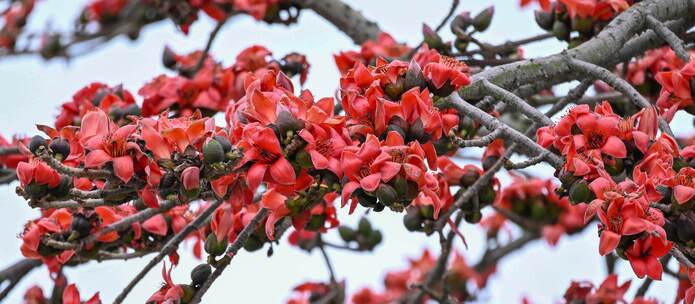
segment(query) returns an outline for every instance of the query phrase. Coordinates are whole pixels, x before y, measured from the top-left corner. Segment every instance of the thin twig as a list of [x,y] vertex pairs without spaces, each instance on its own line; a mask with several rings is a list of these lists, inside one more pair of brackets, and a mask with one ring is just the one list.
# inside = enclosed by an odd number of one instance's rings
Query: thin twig
[[224,201],[222,199],[218,199],[204,210],[198,217],[187,225],[166,243],[160,251],[129,283],[116,298],[113,303],[118,304],[122,303],[130,292],[140,280],[144,278],[147,273],[172,252],[178,248],[178,245],[191,233],[199,228]]
[[215,27],[210,33],[204,49],[203,50],[201,55],[193,69],[190,71],[190,75],[193,76],[202,68],[206,60],[209,56],[209,53],[211,49],[212,45],[214,41],[221,29],[227,21],[229,17],[225,17],[225,18],[219,21],[218,22]]
[[218,262],[214,271],[202,285],[193,298],[189,303],[194,304],[200,303],[204,294],[205,294],[217,278],[221,275],[224,270],[231,262],[233,258],[253,232],[261,221],[267,217],[269,210],[262,207],[238,235],[234,242],[230,246],[227,250],[225,257]]
[[476,139],[465,140],[457,136],[453,135],[449,137],[452,143],[457,146],[461,148],[468,147],[483,147],[488,146],[491,142],[500,137],[502,131],[498,130],[494,130],[486,135]]
[[319,234],[318,239],[318,247],[323,258],[327,269],[328,269],[331,284],[333,285],[337,284],[335,272],[330,259],[324,247],[321,236]]
[[494,96],[497,99],[503,101],[522,112],[524,114],[529,118],[544,125],[549,125],[553,123],[551,119],[535,108],[531,106],[525,101],[512,93],[496,85],[485,79],[481,80],[484,89],[490,94]]

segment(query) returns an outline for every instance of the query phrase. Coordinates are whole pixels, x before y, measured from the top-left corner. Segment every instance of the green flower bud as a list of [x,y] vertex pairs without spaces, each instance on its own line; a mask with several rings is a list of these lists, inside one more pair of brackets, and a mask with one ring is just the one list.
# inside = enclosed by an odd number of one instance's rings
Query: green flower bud
[[565,23],[559,20],[556,20],[553,25],[552,30],[553,35],[559,40],[561,40],[565,41],[569,40],[570,33],[569,28]]
[[466,221],[467,222],[472,224],[479,223],[482,218],[482,212],[481,214],[480,210],[473,210],[475,211],[465,213],[464,218]]
[[244,244],[244,249],[249,252],[253,252],[262,249],[265,242],[257,237],[252,235],[252,236],[247,239]]
[[34,199],[40,199],[47,195],[48,190],[48,186],[45,184],[38,184],[35,182],[33,182],[29,184],[24,188],[25,193],[31,198]]
[[364,217],[362,218],[361,218],[358,224],[358,233],[363,236],[367,236],[371,234],[372,232],[372,227],[368,219]]
[[92,225],[88,219],[84,215],[80,214],[74,214],[72,220],[71,229],[75,234],[70,241],[81,238],[86,236],[90,233]]
[[383,239],[383,236],[380,230],[375,230],[368,236],[367,241],[368,248],[373,249],[379,244],[380,244]]
[[55,187],[50,189],[48,189],[48,193],[54,197],[57,198],[64,198],[69,194],[69,190],[73,187],[72,180],[70,177],[61,175],[60,179],[60,183]]
[[594,199],[594,193],[590,190],[586,181],[582,179],[575,182],[572,185],[569,192],[569,198],[571,203],[575,204],[588,202]]
[[483,32],[484,31],[488,28],[491,23],[492,18],[494,15],[494,6],[490,6],[482,11],[477,15],[473,18],[473,25],[475,29],[479,32]]
[[223,146],[215,139],[212,139],[203,145],[203,160],[205,164],[210,164],[222,162],[225,159]]
[[215,233],[210,233],[207,237],[205,244],[205,251],[212,256],[218,256],[222,254],[226,251],[227,245],[227,238],[226,236],[220,241],[217,240]]
[[169,69],[171,69],[175,68],[176,64],[177,64],[176,55],[169,47],[165,47],[162,54],[162,62],[165,67]]
[[496,193],[494,189],[492,184],[489,184],[484,186],[479,190],[478,197],[480,204],[484,205],[488,205],[492,204],[495,200],[496,196]]
[[380,203],[386,206],[390,206],[392,204],[398,199],[398,195],[395,189],[391,186],[387,184],[385,184],[381,183],[375,192],[378,199]]
[[587,17],[585,18],[577,16],[571,20],[572,28],[572,29],[577,31],[583,34],[588,34],[592,33],[593,29],[593,21],[591,17]]
[[550,13],[542,11],[535,11],[534,14],[535,20],[538,25],[543,29],[546,30],[551,30],[553,26],[554,21],[554,16]]
[[221,145],[225,154],[231,151],[232,147],[232,145],[230,141],[225,136],[215,135],[217,136],[213,136],[213,139],[219,142]]
[[342,240],[346,242],[350,242],[355,240],[356,236],[356,234],[355,230],[347,226],[340,226],[338,229],[339,234]]
[[184,293],[182,297],[181,298],[181,303],[184,304],[188,303],[192,300],[196,293],[196,291],[192,286],[185,284],[179,284],[179,286],[183,289]]
[[404,225],[408,231],[419,231],[422,229],[422,225],[423,219],[420,213],[419,208],[413,207],[407,209],[404,218],[403,216],[403,221]]
[[307,151],[303,150],[299,150],[295,155],[295,160],[298,165],[304,168],[309,168],[313,167],[313,163],[310,155]]
[[425,219],[433,219],[434,215],[434,210],[432,206],[420,206],[420,208],[419,208],[421,216]]

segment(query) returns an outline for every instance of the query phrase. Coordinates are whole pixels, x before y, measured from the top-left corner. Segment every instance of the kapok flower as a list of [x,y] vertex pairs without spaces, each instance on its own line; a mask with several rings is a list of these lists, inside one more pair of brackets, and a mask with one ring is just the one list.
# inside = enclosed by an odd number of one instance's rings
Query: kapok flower
[[656,104],[663,113],[663,117],[670,122],[677,110],[687,108],[693,105],[693,100],[695,93],[693,93],[693,84],[695,77],[695,60],[692,60],[679,70],[668,71],[659,73],[655,76],[655,80],[662,86],[661,92]]
[[667,254],[670,250],[673,244],[665,239],[651,235],[647,235],[646,237],[640,238],[634,241],[632,245],[625,250],[625,255],[629,260],[633,270],[637,277],[642,278],[646,275],[650,278],[656,280],[661,280],[663,270],[659,258]]
[[309,124],[299,132],[299,136],[307,142],[305,149],[310,155],[312,163],[315,169],[327,169],[334,173],[337,177],[342,177],[342,171],[340,163],[340,156],[343,150],[346,146],[351,144],[351,140],[347,134],[341,134],[332,127],[316,124]]
[[681,169],[678,173],[666,182],[667,185],[673,188],[673,195],[676,200],[679,204],[683,204],[692,200],[695,195],[695,169],[691,167],[686,167]]
[[239,143],[239,147],[243,149],[244,155],[238,167],[240,167],[252,161],[253,163],[247,172],[247,178],[249,189],[254,193],[262,181],[266,181],[283,185],[292,185],[296,179],[296,175],[293,167],[284,156],[278,139],[272,129],[263,126],[257,123],[253,123],[245,126],[243,130],[242,140]]
[[95,110],[85,115],[82,120],[80,135],[80,140],[89,151],[85,158],[85,168],[98,168],[102,167],[107,163],[111,162],[116,176],[126,183],[131,179],[134,174],[134,163],[130,150],[139,151],[139,147],[135,142],[129,141],[130,135],[134,133],[136,129],[136,125],[128,125],[118,128],[116,126],[102,110]]
[[166,263],[163,263],[162,276],[164,281],[164,285],[149,298],[145,301],[148,303],[164,304],[165,303],[179,303],[184,296],[185,292],[181,285],[174,284],[171,277],[171,272],[173,269],[173,264],[167,272]]
[[62,297],[62,303],[65,304],[100,304],[102,303],[100,299],[99,292],[95,293],[92,297],[85,301],[81,301],[80,294],[75,284],[70,284],[64,289]]

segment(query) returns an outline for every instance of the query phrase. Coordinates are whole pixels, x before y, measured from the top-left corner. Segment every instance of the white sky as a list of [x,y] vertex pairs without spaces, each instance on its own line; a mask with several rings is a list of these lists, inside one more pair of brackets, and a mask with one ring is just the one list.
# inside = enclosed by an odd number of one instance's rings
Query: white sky
[[[188,36],[181,35],[168,21],[147,28],[138,41],[134,42],[119,38],[99,50],[66,63],[62,61],[45,62],[33,57],[26,57],[0,60],[0,98],[3,109],[0,113],[0,133],[6,136],[17,133],[36,134],[34,123],[51,124],[57,112],[57,107],[77,90],[92,81],[100,81],[112,85],[121,83],[135,94],[140,86],[164,70],[159,61],[164,44],[181,53],[203,47],[213,23],[206,17],[201,17]],[[492,279],[481,303],[518,303],[525,294],[536,303],[553,303],[560,299],[571,280],[590,280],[598,284],[605,276],[603,259],[598,254],[598,241],[596,227],[589,227],[582,235],[563,238],[557,248],[551,248],[542,241],[538,241],[512,255],[499,265],[497,273]],[[312,66],[307,85],[317,97],[332,96],[338,82],[338,73],[331,54],[356,48],[349,39],[311,12],[305,12],[297,25],[286,27],[257,23],[248,17],[236,18],[223,29],[212,49],[215,58],[230,64],[240,50],[253,44],[264,44],[279,57],[293,50],[306,54]],[[278,303],[286,300],[294,286],[306,280],[326,280],[328,275],[318,252],[310,255],[285,243],[284,239],[271,258],[266,258],[264,250],[253,254],[241,253],[205,297],[205,303]],[[406,265],[406,258],[419,256],[424,247],[438,251],[438,239],[434,237],[428,239],[422,234],[409,233],[403,228],[400,215],[384,212],[370,215],[371,222],[384,232],[384,243],[372,253],[360,254],[329,250],[339,278],[346,278],[349,291],[354,291],[366,285],[381,289],[383,276],[388,270],[400,269]],[[414,45],[421,39],[420,31],[423,21],[435,26],[447,12],[451,1],[392,0],[388,1],[348,0],[398,40]],[[99,290],[104,302],[110,302],[149,259],[145,258],[122,262],[94,263],[66,270],[69,281],[76,282],[84,298]],[[542,32],[533,21],[532,10],[520,10],[516,0],[462,1],[460,8],[476,12],[496,2],[496,13],[492,25],[482,38],[494,42],[526,37]],[[21,258],[18,235],[24,222],[38,215],[16,196],[13,185],[0,187],[0,198],[4,210],[0,213],[1,243],[0,260],[7,264]],[[42,29],[47,19],[57,26],[68,24],[83,1],[40,0],[32,25]],[[160,265],[153,270],[130,295],[127,303],[141,303],[161,286]],[[470,261],[476,261],[484,248],[481,230],[467,224],[462,228],[471,249],[467,251],[457,244]],[[9,297],[8,303],[20,303],[25,289],[35,283],[49,287],[46,268],[32,272]],[[174,282],[188,282],[188,273],[198,262],[189,253],[189,247],[184,246],[180,266],[173,271]],[[669,295],[662,300],[672,301],[671,295],[675,294],[675,282],[667,277],[666,281],[654,283],[648,295]],[[535,44],[525,49],[528,57],[559,52],[561,45],[554,42]],[[620,282],[633,277],[627,262],[619,265]],[[339,214],[344,222],[355,223],[362,211],[358,209],[355,215]],[[548,176],[548,169],[533,169],[535,174]],[[690,123],[683,119],[685,128],[673,128],[692,130]],[[632,292],[642,283],[634,278]]]

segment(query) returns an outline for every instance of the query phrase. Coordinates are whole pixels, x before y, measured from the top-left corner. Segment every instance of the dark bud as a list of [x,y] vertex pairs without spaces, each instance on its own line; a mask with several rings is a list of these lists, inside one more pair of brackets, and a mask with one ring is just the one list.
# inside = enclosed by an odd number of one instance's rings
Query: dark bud
[[419,208],[415,207],[411,207],[406,210],[406,214],[403,218],[403,223],[407,230],[413,232],[422,230],[422,225],[423,219],[420,213]]
[[383,236],[380,230],[374,230],[369,236],[367,239],[367,243],[368,247],[371,250],[375,248],[378,244],[380,244],[383,239]]
[[39,135],[34,135],[31,139],[28,147],[31,152],[35,154],[37,152],[38,148],[42,146],[46,146],[47,143],[45,139]]
[[200,264],[193,269],[190,274],[191,280],[193,286],[198,286],[204,283],[211,274],[212,272],[211,266],[208,264]]
[[373,211],[376,212],[380,212],[384,210],[385,209],[385,205],[384,205],[380,203],[376,203],[372,208]]
[[405,77],[404,90],[408,90],[414,87],[419,87],[421,88],[425,86],[425,79],[420,66],[413,60],[411,60]]
[[400,127],[397,125],[389,124],[387,127],[386,131],[388,132],[392,131],[396,132],[404,139],[406,138],[406,134],[404,130]]
[[467,172],[462,175],[460,182],[462,187],[469,187],[473,185],[478,178],[480,178],[480,174],[477,172],[473,170],[468,170]]
[[485,158],[482,163],[482,166],[485,171],[489,170],[499,159],[499,158],[495,156],[491,156],[486,158]]
[[141,111],[137,104],[132,104],[123,109],[123,115],[124,117],[133,116],[139,116],[141,115]]
[[25,193],[31,198],[34,199],[40,199],[47,195],[48,190],[48,186],[45,184],[38,184],[34,182],[29,184],[24,188]]
[[411,125],[409,129],[409,137],[406,141],[420,141],[425,135],[424,125],[421,119],[417,118]]
[[179,288],[180,286],[183,291],[183,294],[181,298],[181,303],[188,303],[192,300],[196,293],[196,292],[195,288],[189,285],[185,284],[179,284]]
[[593,30],[593,21],[590,16],[585,18],[577,16],[575,18],[571,20],[572,28],[572,29],[577,31],[583,34],[591,34]]
[[676,232],[680,240],[686,242],[695,239],[695,212],[691,211],[686,211],[688,212],[681,213],[678,217],[675,222]]
[[460,52],[465,52],[470,43],[468,40],[459,38],[456,38],[454,42],[454,47]]
[[226,137],[218,135],[214,136],[213,135],[213,139],[220,143],[223,149],[224,154],[225,153],[230,152],[232,148],[232,144],[231,143]]
[[494,189],[492,184],[489,184],[484,186],[479,190],[478,197],[480,204],[485,205],[489,205],[493,203],[496,197],[496,193]]
[[371,208],[375,206],[377,202],[377,198],[360,191],[355,193],[356,194],[358,201],[360,205],[366,208]]
[[421,215],[424,219],[433,219],[434,217],[434,210],[433,206],[420,206],[419,210]]
[[162,54],[162,62],[165,67],[169,69],[173,69],[175,68],[177,64],[177,60],[176,59],[177,55],[168,47],[165,47]]
[[64,139],[59,137],[52,140],[49,146],[50,149],[53,153],[54,157],[59,158],[59,160],[62,160],[66,158],[70,155],[70,144]]
[[378,185],[380,186],[376,189],[376,195],[380,203],[386,206],[389,206],[393,204],[398,199],[398,195],[395,189],[391,186],[387,184],[382,184]]
[[462,12],[462,13],[456,16],[452,21],[450,25],[450,28],[453,34],[458,35],[459,33],[466,32],[467,28],[473,25],[473,20],[470,16],[470,12]]
[[542,11],[535,11],[534,14],[536,23],[543,29],[546,30],[550,31],[552,29],[554,21],[554,16],[550,13]]
[[444,44],[444,43],[440,36],[430,27],[426,24],[423,24],[422,31],[424,39],[424,43],[428,45],[430,49],[431,48],[436,49],[440,49]]
[[297,119],[288,111],[279,111],[276,124],[281,135],[285,135],[289,131],[294,131],[299,130],[303,128],[303,122]]
[[384,90],[386,94],[390,99],[395,101],[400,99],[401,95],[405,90],[405,79],[401,77],[399,77],[395,83],[389,83],[385,85]]
[[48,190],[49,194],[56,198],[64,198],[69,194],[69,190],[73,187],[72,180],[72,178],[67,176],[61,175],[60,179],[60,183],[55,187]]
[[612,176],[617,176],[624,172],[624,164],[623,159],[617,158],[613,158],[611,162],[605,162],[605,168],[608,173]]
[[203,159],[205,164],[210,164],[222,162],[225,158],[223,145],[215,139],[212,139],[203,145]]
[[588,202],[593,199],[594,195],[591,190],[590,190],[586,181],[582,179],[577,181],[573,183],[570,189],[569,194],[570,201],[574,204]]
[[389,183],[393,188],[396,192],[397,197],[404,197],[407,195],[408,189],[408,184],[406,178],[402,176],[398,175],[392,179]]
[[244,244],[244,249],[249,252],[253,252],[262,249],[265,242],[263,241],[257,237],[252,236],[247,239]]
[[361,218],[358,224],[358,231],[359,235],[366,236],[370,235],[372,232],[372,227],[368,219],[364,217],[362,218]]
[[349,227],[345,226],[340,226],[338,229],[339,234],[342,240],[346,242],[350,242],[355,240],[356,238],[356,234],[355,230]]
[[227,245],[227,239],[226,235],[221,241],[218,241],[216,236],[214,233],[210,233],[207,237],[205,244],[205,251],[212,256],[218,256],[222,254],[226,251]]
[[678,158],[674,158],[672,168],[675,172],[679,172],[681,169],[689,166],[688,162],[687,162],[681,157],[676,157]]
[[556,20],[553,25],[552,30],[553,35],[559,40],[565,41],[569,40],[570,32],[569,27],[564,22],[557,20]]
[[466,221],[467,222],[473,224],[479,223],[482,218],[482,214],[480,210],[473,210],[475,211],[467,212],[466,211],[464,218]]
[[110,94],[108,90],[101,88],[103,89],[99,89],[93,98],[92,97],[91,103],[96,106],[99,106],[104,98],[109,94]]
[[325,220],[325,216],[322,214],[315,214],[310,216],[308,223],[306,224],[305,228],[310,231],[317,231],[324,226]]
[[71,233],[71,239],[68,239],[68,241],[73,241],[71,240],[79,239],[86,236],[90,233],[91,229],[91,224],[89,220],[82,214],[74,214],[71,225],[71,229],[74,234],[74,238]]
[[492,18],[494,14],[494,6],[490,6],[484,10],[474,17],[473,21],[473,25],[475,29],[479,32],[482,32],[486,30],[489,26],[491,22]]
[[671,196],[672,192],[671,188],[664,185],[658,185],[657,184],[656,189],[663,198],[667,198]]

